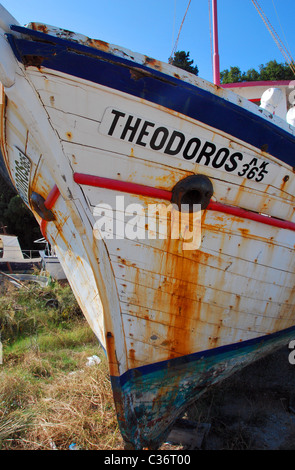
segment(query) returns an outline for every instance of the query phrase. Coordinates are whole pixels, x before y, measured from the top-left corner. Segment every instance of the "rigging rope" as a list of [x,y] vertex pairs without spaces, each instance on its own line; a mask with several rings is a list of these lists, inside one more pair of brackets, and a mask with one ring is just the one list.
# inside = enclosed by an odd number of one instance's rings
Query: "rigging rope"
[[288,64],[294,74],[295,74],[295,64],[293,59],[291,55],[286,48],[276,32],[268,19],[262,9],[258,2],[258,0],[251,0],[252,2],[270,33],[278,47],[285,59],[287,64]]
[[176,10],[176,8],[177,0],[174,0],[174,9],[173,24],[172,36],[171,47],[173,48],[174,41],[175,27]]
[[169,58],[168,62],[171,63],[172,60],[174,56],[176,50],[180,35],[181,30],[185,20],[185,18],[187,14],[191,1],[192,0],[189,0],[187,8],[182,21],[178,34],[174,47]]
[[[273,7],[275,11],[277,19],[279,23],[283,36],[284,36],[285,42],[288,47],[288,51],[290,56],[291,56],[289,45],[284,32],[278,15],[277,10],[274,3],[274,0],[272,0]],[[287,50],[287,47],[286,48]]]

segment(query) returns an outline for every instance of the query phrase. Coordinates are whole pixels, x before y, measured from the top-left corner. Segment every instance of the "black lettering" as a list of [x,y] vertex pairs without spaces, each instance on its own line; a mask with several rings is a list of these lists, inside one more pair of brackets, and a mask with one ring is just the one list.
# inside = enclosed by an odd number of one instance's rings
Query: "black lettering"
[[24,159],[19,160],[21,161],[16,161],[16,166],[21,169],[23,170],[27,170],[29,167],[24,160]]
[[16,174],[16,178],[17,178],[25,182],[28,180],[28,176],[27,178],[28,175],[26,175],[22,172],[20,172],[17,168],[15,174]]
[[[185,137],[182,133],[177,131],[173,131],[173,132],[164,151],[164,153],[171,155],[175,155],[179,153],[185,141]],[[175,143],[175,140],[178,141],[176,148],[172,149],[172,147]]]
[[16,186],[20,194],[26,194],[28,191],[28,187],[23,184],[16,179]]
[[249,164],[244,164],[242,168],[244,169],[240,171],[239,171],[238,175],[240,176],[244,176],[249,169],[250,165],[249,167]]
[[252,167],[248,174],[247,173],[247,178],[249,179],[253,179],[254,177],[255,175],[256,177],[256,172],[260,169],[257,167]]
[[20,162],[23,166],[27,168],[28,167],[29,167],[27,159],[21,155],[19,155],[20,157]]
[[[212,161],[212,165],[214,168],[218,168],[222,167],[225,163],[227,159],[229,154],[229,150],[226,148],[221,148],[217,153]],[[222,156],[221,160],[218,163],[218,160],[220,156]],[[223,154],[224,154],[223,157],[222,154]]]
[[24,163],[19,163],[21,162],[16,161],[15,165],[18,171],[22,172],[26,174],[28,174],[29,167],[24,165],[22,164]]
[[18,187],[17,187],[19,194],[20,195],[22,199],[27,199],[26,194],[26,193],[22,188]]
[[[164,145],[167,139],[169,134],[168,130],[164,127],[160,127],[156,129],[151,139],[150,143],[150,147],[154,150],[160,150]],[[160,142],[158,143],[156,143],[156,141],[159,135],[161,136],[161,132],[163,134],[161,138],[160,136]]]
[[112,114],[116,115],[115,116],[113,120],[112,124],[109,130],[108,135],[112,135],[120,117],[124,117],[125,115],[126,114],[115,110],[112,110]]
[[22,179],[23,178],[20,178],[19,174],[16,174],[15,179],[18,185],[24,188],[25,190],[27,187],[27,181]]
[[[191,138],[193,139],[190,139],[185,148],[183,152],[183,157],[188,160],[190,160],[194,158],[198,151],[200,147],[201,143],[200,139],[196,138]],[[192,147],[192,151],[191,151],[191,147]],[[192,152],[190,153],[189,153],[190,151]]]
[[146,143],[142,141],[142,139],[146,134],[146,136],[149,135],[149,132],[146,132],[147,127],[154,127],[155,125],[155,124],[148,121],[145,121],[143,125],[137,140],[136,143],[137,144],[142,146],[146,146]]
[[257,158],[253,158],[250,163],[250,165],[254,165],[257,166]]
[[23,182],[25,184],[27,184],[28,180],[28,174],[24,174],[17,169],[16,172],[16,179]]
[[132,115],[130,115],[127,120],[120,138],[123,140],[124,140],[126,136],[128,131],[131,131],[131,133],[128,140],[130,142],[132,142],[139,127],[140,122],[142,121],[141,118],[137,118],[134,125],[131,125],[133,119],[134,119]]
[[262,181],[266,173],[267,175],[268,173],[268,171],[263,169],[259,172],[259,173],[257,177],[256,176],[255,181],[259,182]]
[[269,165],[269,162],[264,162],[266,161],[262,162],[259,168],[264,171],[265,171],[266,166]]
[[268,174],[268,170],[266,168],[267,165],[269,165],[269,162],[264,162],[266,161],[262,162],[259,168],[260,171],[255,179],[255,181],[259,182],[262,181],[265,175]]
[[237,168],[238,164],[236,160],[237,159],[241,161],[242,159],[243,161],[243,156],[240,152],[236,152],[231,155],[229,160],[230,160],[231,165],[230,167],[227,163],[225,166],[225,170],[229,172],[231,172],[235,170]]
[[196,161],[196,163],[200,163],[200,162],[204,156],[206,160],[204,164],[206,165],[206,166],[210,164],[210,158],[214,153],[216,151],[216,147],[213,143],[207,142],[206,142],[203,147]]

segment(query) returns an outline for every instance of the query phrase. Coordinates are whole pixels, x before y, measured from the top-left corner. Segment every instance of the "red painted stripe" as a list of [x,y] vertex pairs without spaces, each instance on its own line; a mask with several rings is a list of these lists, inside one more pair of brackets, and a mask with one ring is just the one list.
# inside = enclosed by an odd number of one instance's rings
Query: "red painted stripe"
[[[52,209],[56,202],[60,194],[60,192],[57,186],[55,184],[54,186],[50,192],[49,193],[44,203],[44,204],[47,209]],[[40,223],[40,230],[43,236],[43,237],[47,239],[46,234],[47,221],[46,220],[42,219]]]
[[230,206],[221,203],[210,201],[208,208],[210,210],[214,210],[220,212],[227,213],[239,217],[256,221],[265,224],[294,231],[295,231],[295,223],[290,222],[254,212],[239,208],[238,207]]
[[[74,173],[74,181],[79,184],[110,189],[155,198],[163,199],[171,201],[172,193],[171,191],[164,190],[129,182],[125,182],[112,179],[79,173]],[[210,201],[207,209],[230,214],[239,217],[252,220],[261,223],[289,230],[295,231],[295,223],[260,214],[255,212],[224,204],[218,202]]]
[[46,235],[46,231],[47,221],[46,222],[43,218],[40,223],[40,229],[41,233],[45,239],[47,239]]
[[47,209],[51,209],[55,204],[60,194],[60,192],[57,186],[55,184],[54,186],[48,195],[46,199],[44,204]]
[[139,195],[168,200],[171,200],[172,195],[171,191],[163,190],[147,186],[129,182],[125,182],[117,180],[107,178],[84,174],[78,173],[74,173],[74,181],[79,184],[110,189]]

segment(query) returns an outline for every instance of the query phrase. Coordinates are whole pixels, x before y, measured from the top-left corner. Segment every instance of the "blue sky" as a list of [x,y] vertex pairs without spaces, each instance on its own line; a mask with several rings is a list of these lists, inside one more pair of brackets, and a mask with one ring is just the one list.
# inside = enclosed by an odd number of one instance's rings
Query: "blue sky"
[[[23,25],[31,21],[37,21],[57,26],[125,47],[133,51],[145,54],[162,61],[167,62],[175,43],[182,20],[188,4],[188,0],[54,0],[47,2],[39,0],[0,0],[3,6]],[[218,0],[218,19],[220,66],[221,70],[235,66],[239,66],[243,72],[251,68],[258,69],[259,65],[275,59],[279,62],[284,62],[284,58],[266,28],[251,1],[252,0]],[[180,34],[177,50],[189,51],[191,58],[199,69],[199,76],[212,82],[211,53],[208,0],[192,0]],[[276,31],[295,58],[295,30],[294,26],[295,8],[295,0],[259,0],[259,3]]]

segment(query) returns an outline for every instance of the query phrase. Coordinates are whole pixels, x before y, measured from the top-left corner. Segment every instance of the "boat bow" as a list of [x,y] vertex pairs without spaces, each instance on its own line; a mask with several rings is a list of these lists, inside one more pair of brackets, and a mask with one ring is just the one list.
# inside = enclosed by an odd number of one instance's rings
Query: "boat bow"
[[[55,250],[85,316],[107,354],[118,419],[124,440],[136,449],[157,447],[166,436],[178,415],[208,387],[283,344],[294,335],[293,313],[295,302],[294,277],[294,167],[295,129],[245,99],[170,66],[107,44],[44,25],[20,26],[1,8],[0,76],[5,92],[1,121],[1,148],[12,181],[40,224],[43,233]],[[191,220],[184,224],[186,234],[195,222],[198,244],[191,249],[185,249],[186,238],[179,228],[182,201],[188,203]],[[140,225],[128,220],[140,208],[146,216],[151,206],[166,210],[165,222],[171,223],[166,232],[162,221],[150,228],[152,220],[140,219]],[[171,225],[177,219],[177,230]]]

